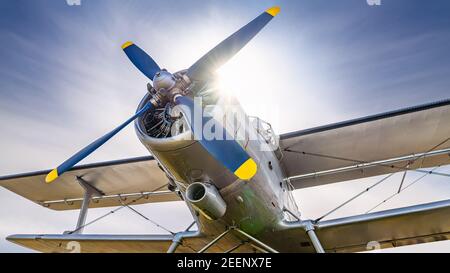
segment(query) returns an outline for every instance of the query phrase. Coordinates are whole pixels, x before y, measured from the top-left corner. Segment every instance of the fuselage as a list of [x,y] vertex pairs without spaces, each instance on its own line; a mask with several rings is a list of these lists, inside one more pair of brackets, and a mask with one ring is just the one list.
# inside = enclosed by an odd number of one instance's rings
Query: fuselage
[[[229,226],[235,226],[249,234],[267,242],[272,239],[270,235],[272,231],[277,229],[280,222],[287,218],[283,208],[287,208],[296,212],[297,208],[292,198],[289,198],[290,192],[284,180],[285,174],[280,166],[275,147],[262,132],[257,119],[250,119],[235,100],[217,98],[209,107],[210,113],[235,139],[226,141],[237,141],[257,163],[258,169],[254,177],[247,181],[241,180],[213,157],[204,148],[193,136],[191,131],[180,121],[172,126],[179,126],[184,128],[176,130],[172,128],[172,133],[165,137],[157,136],[153,132],[158,123],[163,124],[163,121],[154,121],[155,124],[146,124],[146,115],[136,120],[135,125],[137,134],[142,143],[156,159],[179,191],[183,199],[190,205],[185,196],[187,188],[193,183],[199,182],[212,184],[216,187],[226,204],[226,211],[222,217],[214,220],[201,213],[197,213],[198,217],[197,222],[202,233],[209,236],[214,236],[221,233]],[[142,101],[138,108],[143,106],[151,96],[147,95]],[[194,206],[193,210],[200,210]],[[149,132],[149,127],[154,130]]]

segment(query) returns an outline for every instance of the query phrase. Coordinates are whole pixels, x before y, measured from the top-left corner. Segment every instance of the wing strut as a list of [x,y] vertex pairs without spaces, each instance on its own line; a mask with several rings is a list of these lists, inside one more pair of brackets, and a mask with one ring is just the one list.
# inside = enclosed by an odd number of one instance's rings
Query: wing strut
[[290,210],[284,207],[283,211],[288,213],[294,217],[297,221],[302,223],[302,226],[306,233],[309,237],[317,253],[325,253],[325,251],[323,247],[314,230],[314,225],[311,220],[307,221],[303,221],[294,213]]
[[77,176],[76,179],[79,184],[80,184],[84,191],[84,195],[81,207],[78,218],[76,227],[74,231],[68,231],[64,233],[77,234],[82,234],[83,232],[86,221],[87,215],[88,210],[91,199],[95,196],[99,196],[100,197],[105,195],[104,193],[90,184],[80,176]]

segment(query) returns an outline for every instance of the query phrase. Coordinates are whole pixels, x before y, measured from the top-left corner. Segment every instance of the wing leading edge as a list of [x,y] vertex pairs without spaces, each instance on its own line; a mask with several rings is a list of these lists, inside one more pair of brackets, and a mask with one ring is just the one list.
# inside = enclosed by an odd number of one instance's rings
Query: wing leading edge
[[304,188],[373,176],[405,170],[431,167],[450,164],[450,99],[442,101],[361,118],[318,127],[286,134],[280,136],[280,147],[283,152],[282,165],[294,188]]

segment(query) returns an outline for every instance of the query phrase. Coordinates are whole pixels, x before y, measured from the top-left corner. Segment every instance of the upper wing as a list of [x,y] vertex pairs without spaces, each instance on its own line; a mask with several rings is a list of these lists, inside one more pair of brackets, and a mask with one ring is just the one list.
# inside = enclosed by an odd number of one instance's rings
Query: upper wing
[[[372,247],[388,248],[450,239],[450,219],[448,216],[450,212],[450,200],[449,200],[401,208],[342,218],[324,221],[314,224],[316,234],[321,244],[326,252],[352,252],[368,250]],[[291,243],[294,243],[305,236],[305,232],[301,224],[293,222],[286,224],[286,229],[282,230],[288,238],[292,238]],[[308,246],[308,250],[312,251],[311,246]]]
[[118,206],[122,204],[119,202],[126,199],[131,200],[136,200],[133,204],[138,204],[154,202],[176,201],[180,200],[177,194],[167,190],[167,186],[168,180],[165,174],[158,166],[156,161],[151,157],[140,157],[128,159],[84,165],[75,167],[60,177],[58,183],[53,183],[49,184],[45,183],[45,177],[48,171],[41,171],[33,173],[0,177],[0,186],[5,188],[30,200],[46,207],[57,210],[62,210],[79,209],[84,195],[84,190],[76,178],[81,179],[100,192],[102,196],[95,196],[89,207],[97,207]]
[[[292,177],[291,182],[295,188],[302,188],[378,175],[403,170],[408,166],[409,169],[414,169],[449,164],[450,144],[450,100],[438,102],[380,114],[309,129],[286,134],[280,136],[280,147],[283,152],[282,164],[288,177]],[[414,161],[421,153],[426,155]]]

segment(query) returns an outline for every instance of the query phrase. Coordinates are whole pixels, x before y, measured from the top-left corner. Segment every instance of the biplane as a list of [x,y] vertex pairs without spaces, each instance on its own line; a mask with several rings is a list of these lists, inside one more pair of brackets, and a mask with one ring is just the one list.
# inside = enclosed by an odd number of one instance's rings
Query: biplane
[[[1,177],[1,186],[46,208],[54,210],[80,210],[76,228],[61,234],[20,234],[8,236],[7,240],[40,252],[67,252],[71,244],[78,243],[80,252],[342,252],[364,251],[373,241],[385,248],[450,239],[450,200],[417,205],[328,220],[303,218],[292,196],[293,190],[376,176],[383,177],[379,183],[387,179],[394,173],[418,172],[424,175],[450,176],[435,168],[450,163],[450,99],[340,122],[276,136],[269,123],[257,118],[247,116],[236,100],[222,97],[214,87],[214,72],[242,48],[280,12],[279,7],[272,7],[220,43],[188,68],[174,73],[161,68],[157,62],[134,43],[126,42],[122,48],[127,57],[151,82],[135,114],[112,131],[85,147],[54,169]],[[193,216],[193,223],[184,230],[161,235],[149,234],[119,235],[85,234],[87,210],[102,207],[133,207],[139,204],[184,201]],[[133,121],[139,139],[152,155],[141,157],[83,165],[76,165]]]

